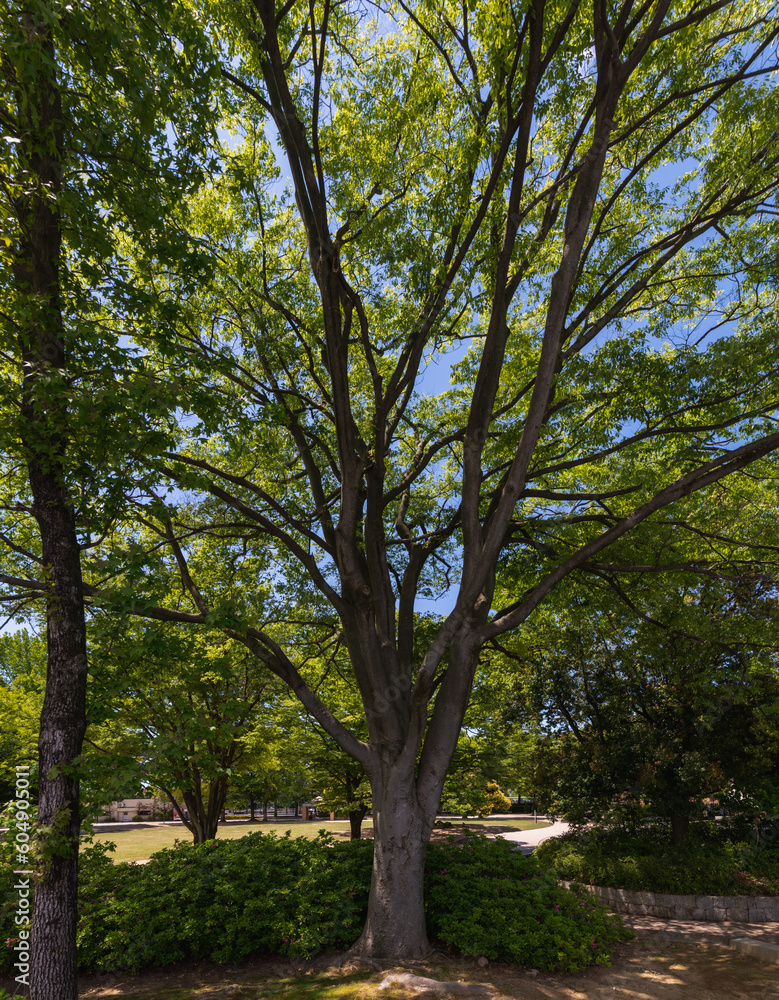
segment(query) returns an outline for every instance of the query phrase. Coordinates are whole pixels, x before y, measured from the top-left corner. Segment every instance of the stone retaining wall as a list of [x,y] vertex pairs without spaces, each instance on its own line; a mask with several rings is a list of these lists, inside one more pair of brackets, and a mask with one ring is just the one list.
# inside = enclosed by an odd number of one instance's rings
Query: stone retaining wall
[[[779,921],[779,896],[719,896],[687,895],[615,889],[576,883],[596,895],[614,911],[637,916],[652,916],[669,919],[711,921],[733,921],[754,923]],[[573,883],[562,881],[562,885],[567,888]]]

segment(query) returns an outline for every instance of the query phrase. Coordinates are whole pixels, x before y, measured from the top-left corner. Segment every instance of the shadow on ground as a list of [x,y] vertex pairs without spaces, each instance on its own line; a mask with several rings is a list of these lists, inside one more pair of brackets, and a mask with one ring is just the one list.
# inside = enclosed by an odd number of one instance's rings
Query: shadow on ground
[[[481,969],[475,961],[440,955],[429,962],[375,968],[345,964],[343,956],[322,957],[304,963],[258,958],[239,966],[219,966],[213,963],[180,964],[134,976],[94,976],[81,979],[80,997],[89,1000],[269,1000],[420,1000],[455,998],[446,992],[414,992],[397,987],[379,990],[387,971],[407,972],[441,981],[479,983],[492,988],[481,994],[494,1000],[704,1000],[779,1000],[779,967],[741,956],[729,949],[710,946],[640,941],[621,946],[610,968],[591,967],[582,973],[555,975],[496,962]],[[12,983],[2,983],[13,997]]]

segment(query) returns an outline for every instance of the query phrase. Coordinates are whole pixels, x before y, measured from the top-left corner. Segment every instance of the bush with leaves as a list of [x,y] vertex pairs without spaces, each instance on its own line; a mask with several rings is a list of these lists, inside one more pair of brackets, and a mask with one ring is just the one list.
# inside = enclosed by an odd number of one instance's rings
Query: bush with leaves
[[779,824],[767,824],[761,829],[746,830],[743,824],[694,823],[685,844],[675,847],[669,846],[667,825],[659,823],[643,827],[636,837],[623,830],[594,828],[584,832],[572,832],[545,842],[536,851],[539,862],[565,880],[628,890],[711,895],[779,895]]
[[132,969],[190,959],[208,958],[221,962],[236,962],[258,952],[309,956],[324,949],[348,947],[358,935],[365,916],[372,850],[352,850],[324,835],[312,841],[255,833],[235,841],[213,840],[201,845],[180,844],[174,849],[157,852],[145,866],[114,865],[102,847],[86,850],[81,873],[81,915],[78,934],[80,968],[85,970]]
[[609,953],[615,943],[633,938],[633,932],[594,899],[584,899],[559,887],[552,873],[544,872],[536,859],[522,855],[510,842],[473,836],[461,845],[452,842],[429,846],[426,864],[426,904],[430,936],[469,954],[546,969],[574,971],[591,964],[609,964]]

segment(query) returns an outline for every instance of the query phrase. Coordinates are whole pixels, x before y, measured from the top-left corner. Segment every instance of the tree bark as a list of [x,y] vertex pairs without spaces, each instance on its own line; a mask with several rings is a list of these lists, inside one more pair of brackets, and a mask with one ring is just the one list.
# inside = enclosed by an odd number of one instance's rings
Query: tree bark
[[349,810],[350,834],[350,839],[353,840],[361,839],[361,826],[368,809],[366,805],[362,805],[358,810]]
[[427,936],[423,894],[425,856],[437,802],[424,810],[419,804],[413,770],[406,767],[390,766],[380,782],[381,787],[373,789],[374,858],[367,918],[362,934],[352,949],[352,953],[376,959],[420,958],[429,955],[431,948]]
[[213,780],[209,783],[208,805],[205,804],[202,786],[199,781],[194,782],[195,787],[183,791],[183,797],[189,815],[187,819],[181,818],[193,835],[194,843],[201,843],[216,838],[220,818],[223,813],[225,800],[227,792],[227,778],[221,777]]
[[32,497],[32,512],[40,533],[42,562],[46,570],[47,674],[39,737],[38,858],[31,931],[30,1000],[77,1000],[76,944],[78,852],[80,825],[79,784],[71,767],[81,751],[85,728],[87,658],[82,575],[74,512],[68,492],[65,467],[69,439],[64,329],[60,301],[60,254],[62,233],[58,199],[61,190],[62,136],[62,105],[56,77],[56,56],[50,23],[23,10],[18,21],[20,43],[28,54],[27,74],[17,86],[16,103],[19,133],[25,138],[15,146],[24,189],[13,201],[21,236],[13,253],[13,282],[24,308],[18,322],[22,380],[20,433]]

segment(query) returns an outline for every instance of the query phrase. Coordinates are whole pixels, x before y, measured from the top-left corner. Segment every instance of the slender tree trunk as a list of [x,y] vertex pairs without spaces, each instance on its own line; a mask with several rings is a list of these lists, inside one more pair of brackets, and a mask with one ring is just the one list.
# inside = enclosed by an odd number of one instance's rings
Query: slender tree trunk
[[13,254],[13,282],[23,308],[18,323],[23,382],[20,430],[46,573],[47,677],[39,735],[39,825],[51,831],[39,839],[40,853],[31,929],[30,1000],[77,1000],[76,943],[78,851],[80,824],[79,784],[71,767],[81,751],[85,727],[87,656],[80,554],[73,508],[68,493],[65,466],[68,443],[68,388],[62,373],[66,363],[60,296],[61,225],[58,198],[61,189],[62,111],[56,76],[56,55],[49,23],[22,9],[19,14],[19,42],[28,48],[27,74],[19,77],[16,99],[19,133],[24,139],[14,147],[25,178],[20,194],[13,199],[21,235]]
[[363,820],[367,812],[367,806],[363,805],[358,809],[349,811],[350,833],[350,839],[353,840],[361,839],[361,828]]
[[35,468],[33,490],[42,539],[44,562],[49,566],[53,593],[47,601],[47,634],[48,660],[46,689],[40,723],[39,750],[39,825],[54,828],[51,835],[41,840],[45,858],[35,892],[32,932],[30,995],[33,1000],[74,1000],[77,996],[76,947],[78,855],[80,825],[79,784],[69,768],[81,752],[85,728],[87,660],[79,555],[71,511],[55,478]]
[[267,798],[263,800],[263,822],[267,823],[268,817],[268,807],[269,801]]
[[255,820],[256,803],[253,797],[250,800],[250,821],[253,823]]

